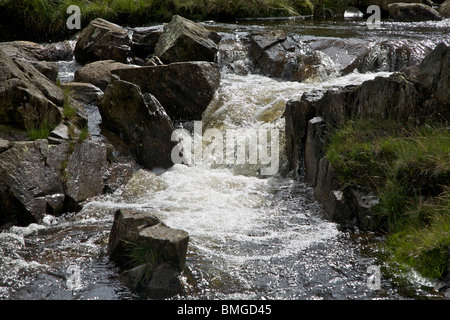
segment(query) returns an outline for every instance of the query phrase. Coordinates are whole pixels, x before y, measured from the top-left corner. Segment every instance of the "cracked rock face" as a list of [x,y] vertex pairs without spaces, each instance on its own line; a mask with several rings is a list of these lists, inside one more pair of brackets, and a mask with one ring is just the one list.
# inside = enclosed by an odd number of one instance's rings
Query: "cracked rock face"
[[132,42],[128,34],[127,30],[120,26],[100,18],[97,18],[90,23],[81,33],[77,42],[74,53],[77,61],[83,64],[100,60],[106,60],[111,59],[119,62],[126,63],[128,57],[131,53],[131,48]]
[[164,31],[159,38],[154,50],[155,55],[159,57],[163,62],[167,63],[193,61],[205,61],[214,62],[218,51],[218,45],[210,38],[211,32],[206,29],[202,26],[189,20],[177,15],[172,18],[172,21],[164,27]]

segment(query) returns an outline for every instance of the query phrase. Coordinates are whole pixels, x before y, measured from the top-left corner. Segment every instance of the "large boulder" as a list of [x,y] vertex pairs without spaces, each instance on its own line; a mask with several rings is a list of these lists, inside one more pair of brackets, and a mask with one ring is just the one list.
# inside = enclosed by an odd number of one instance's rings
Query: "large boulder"
[[0,49],[0,123],[7,123],[28,129],[37,129],[45,125],[54,126],[58,125],[62,119],[61,109],[57,106],[61,106],[63,101],[63,94],[62,90],[26,61],[11,58]]
[[103,60],[90,63],[76,70],[74,77],[74,82],[90,83],[101,89],[103,91],[105,90],[111,80],[111,71],[117,69],[130,67],[129,65],[119,62],[112,60]]
[[429,20],[438,21],[442,20],[442,16],[436,10],[429,6],[425,4],[419,3],[393,3],[388,5],[389,16],[395,20],[400,21],[427,21]]
[[417,72],[416,79],[425,90],[427,95],[430,97],[429,105],[435,105],[437,104],[442,106],[441,111],[443,115],[448,117],[450,115],[450,111],[448,107],[450,104],[450,47],[442,43],[437,45],[433,51],[424,58],[417,68]]
[[[47,140],[38,140],[31,142],[16,142],[12,147],[0,154],[0,225],[11,222],[21,225],[26,225],[30,223],[40,221],[47,212],[49,208],[61,207],[64,198],[64,194],[61,176],[50,164],[49,146]],[[59,202],[58,206],[54,202]]]
[[103,177],[107,167],[107,146],[101,143],[88,140],[76,144],[68,157],[67,164],[64,175],[66,180],[65,185],[66,194],[68,198],[72,203],[76,210],[78,204],[92,197],[102,194],[105,184]]
[[160,58],[163,62],[167,63],[193,61],[208,61],[213,62],[215,61],[218,48],[217,44],[211,39],[211,32],[199,24],[193,22],[175,14],[170,22],[164,26],[164,32],[161,34],[154,50],[154,54]]
[[119,265],[125,266],[129,261],[129,259],[126,255],[129,242],[136,242],[139,236],[140,231],[148,227],[153,226],[161,222],[158,218],[146,211],[142,211],[130,209],[119,209],[115,212],[114,221],[109,237],[107,252],[111,260],[115,261]]
[[127,30],[120,26],[100,18],[98,18],[90,22],[90,23],[80,34],[74,51],[75,57],[77,61],[83,64],[100,60],[106,60],[111,59],[120,62],[126,63],[131,51],[131,45],[132,43]]
[[103,97],[99,101],[98,105],[102,118],[102,128],[113,133],[119,137],[128,145],[129,152],[133,155],[137,162],[146,168],[162,167],[167,168],[173,165],[171,158],[171,153],[175,143],[171,141],[171,136],[174,129],[171,121],[164,109],[155,97],[150,94],[142,94],[141,89],[136,85],[132,83],[120,80],[113,80],[105,92]]
[[121,269],[119,279],[131,289],[143,292],[153,299],[163,299],[180,293],[184,290],[180,276],[184,269],[189,238],[189,234],[185,231],[168,227],[150,212],[131,209],[120,209],[115,212],[114,222],[110,234],[108,245],[108,253],[110,257]]
[[445,2],[441,4],[438,11],[441,16],[445,18],[450,18],[450,0],[446,0]]
[[220,73],[217,64],[209,62],[200,61],[196,62],[186,62],[174,63],[167,65],[120,69],[113,70],[112,73],[119,76],[121,80],[131,82],[138,85],[143,92],[152,94],[162,105],[172,119],[177,120],[200,120],[203,112],[207,107],[213,98],[220,84]]

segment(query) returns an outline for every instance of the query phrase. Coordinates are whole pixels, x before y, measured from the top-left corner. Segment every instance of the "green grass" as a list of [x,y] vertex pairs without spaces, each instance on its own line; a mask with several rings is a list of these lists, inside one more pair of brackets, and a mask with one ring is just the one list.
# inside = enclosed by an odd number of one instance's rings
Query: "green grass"
[[40,39],[63,38],[74,33],[66,28],[66,21],[69,16],[66,12],[69,5],[78,5],[81,10],[81,23],[84,28],[92,19],[101,18],[123,25],[130,26],[169,21],[174,13],[194,20],[217,19],[227,19],[276,16],[304,15],[313,14],[313,4],[308,0],[106,0],[102,1],[97,0],[4,0],[0,2],[0,16],[12,23],[18,25],[30,35]]
[[134,242],[122,240],[125,246],[125,253],[127,261],[127,268],[132,268],[144,265],[145,267],[141,279],[139,279],[139,283],[149,279],[154,269],[160,260],[162,255],[153,247],[149,243],[144,243]]
[[74,122],[77,113],[76,109],[73,107],[72,102],[73,104],[72,99],[70,95],[70,91],[68,88],[64,88],[63,91],[63,116],[66,120]]
[[377,219],[379,230],[387,234],[386,249],[391,254],[392,260],[415,269],[427,277],[437,278],[443,275],[447,261],[447,251],[450,246],[450,128],[447,124],[425,125],[418,126],[402,125],[395,121],[375,119],[349,121],[331,135],[327,147],[326,156],[336,169],[342,184],[362,186],[379,194],[380,202],[370,213]]
[[43,124],[37,127],[33,126],[27,128],[27,132],[28,138],[29,140],[34,141],[40,139],[47,139],[53,129],[52,128],[47,122],[44,122]]

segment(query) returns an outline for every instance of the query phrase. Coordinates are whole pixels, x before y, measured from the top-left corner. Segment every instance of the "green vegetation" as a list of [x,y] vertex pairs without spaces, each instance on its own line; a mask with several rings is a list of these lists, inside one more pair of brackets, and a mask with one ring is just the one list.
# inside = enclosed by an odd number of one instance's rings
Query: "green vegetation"
[[450,246],[450,126],[442,124],[414,126],[410,125],[402,125],[392,120],[368,119],[366,120],[348,121],[345,125],[337,129],[331,136],[327,148],[327,158],[335,167],[343,184],[358,185],[374,191],[380,196],[380,203],[373,210],[372,214],[377,220],[380,231],[387,233],[386,249],[393,261],[405,266],[412,267],[424,276],[437,279],[443,275],[447,261],[447,251]]
[[162,257],[150,244],[146,243],[133,242],[129,241],[121,240],[124,241],[126,258],[128,262],[128,267],[134,268],[135,267],[144,266],[143,274],[140,280],[139,278],[139,284],[143,281],[148,279],[151,275],[154,268]]
[[33,126],[28,127],[27,130],[28,138],[29,140],[34,141],[40,139],[47,139],[52,131],[52,127],[46,122],[44,122],[44,123],[37,127]]
[[[66,11],[70,5],[80,6],[82,27],[86,26],[90,21],[96,18],[102,18],[119,24],[133,26],[168,21],[175,13],[194,20],[217,19],[225,20],[239,18],[302,15],[310,15],[313,11],[313,3],[307,0],[180,0],[40,0],[2,0],[0,4],[0,15],[4,21],[17,25],[24,29],[29,35],[43,39],[62,38],[74,32],[66,28],[66,21],[69,15]],[[327,0],[329,2],[335,3],[335,1]]]

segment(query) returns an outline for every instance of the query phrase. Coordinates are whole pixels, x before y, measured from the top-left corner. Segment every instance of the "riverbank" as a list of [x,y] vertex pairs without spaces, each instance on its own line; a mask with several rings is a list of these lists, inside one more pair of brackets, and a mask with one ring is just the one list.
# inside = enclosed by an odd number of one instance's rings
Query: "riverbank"
[[326,148],[326,157],[334,167],[342,184],[347,186],[356,186],[377,194],[379,199],[377,204],[370,209],[375,221],[378,231],[385,234],[387,238],[383,246],[389,261],[405,268],[413,268],[427,278],[444,278],[447,274],[450,222],[450,131],[447,123],[429,124],[416,126],[399,124],[391,120],[364,119],[355,121],[349,121],[333,133]]
[[174,0],[167,1],[147,0],[94,1],[74,0],[39,1],[35,0],[7,0],[0,3],[1,20],[4,25],[21,26],[16,30],[21,30],[23,36],[41,40],[56,39],[61,40],[80,30],[69,31],[66,26],[66,20],[71,15],[65,12],[70,5],[77,5],[81,12],[81,28],[85,27],[96,18],[101,18],[117,24],[132,26],[147,25],[153,23],[169,22],[173,15],[180,15],[193,20],[207,20],[212,19],[225,21],[243,18],[309,15],[313,13],[313,3],[309,0],[241,0],[233,1],[215,0],[211,1],[201,0],[186,1]]

